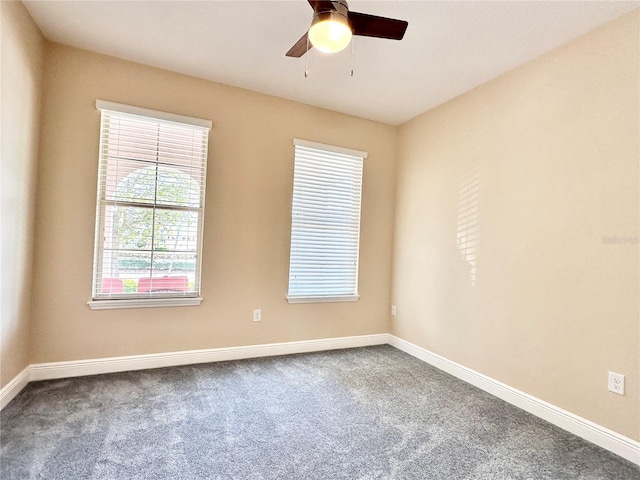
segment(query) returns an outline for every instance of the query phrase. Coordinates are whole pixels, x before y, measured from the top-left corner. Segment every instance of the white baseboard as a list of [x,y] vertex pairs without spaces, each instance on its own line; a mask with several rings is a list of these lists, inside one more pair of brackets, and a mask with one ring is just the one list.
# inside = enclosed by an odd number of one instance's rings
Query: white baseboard
[[29,366],[0,390],[0,411],[31,381],[35,381],[138,370],[202,363],[311,352],[387,344],[389,336],[385,333],[368,335],[311,340],[269,344],[186,351],[141,355],[33,364]]
[[173,352],[153,354],[118,357],[73,361],[33,364],[29,367],[30,373],[30,381],[34,381],[90,375],[185,365],[243,359],[319,351],[349,348],[383,344],[388,343],[388,334],[369,335],[312,340],[245,346]]
[[640,466],[640,443],[544,401],[500,382],[411,343],[389,334],[389,344],[425,362],[528,412],[549,422],[586,440],[610,451]]
[[29,367],[26,367],[15,377],[6,385],[0,390],[0,411],[16,396],[23,390],[30,381],[29,372]]

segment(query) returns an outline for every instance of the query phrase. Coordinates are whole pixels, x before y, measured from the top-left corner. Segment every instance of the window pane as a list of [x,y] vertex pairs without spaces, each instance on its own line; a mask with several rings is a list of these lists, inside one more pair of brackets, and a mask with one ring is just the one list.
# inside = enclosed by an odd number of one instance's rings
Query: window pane
[[180,275],[185,275],[190,277],[190,281],[193,282],[194,280],[193,276],[195,271],[196,259],[195,253],[154,253],[153,264],[153,276]]
[[103,248],[143,250],[151,250],[153,243],[153,231],[154,209],[147,207],[135,207],[111,205],[107,204],[105,207],[105,244]]
[[200,202],[200,190],[198,184],[193,180],[189,174],[175,168],[159,167],[158,170],[156,192],[156,203],[164,205],[172,205],[198,207]]
[[170,251],[195,252],[197,248],[198,230],[198,212],[161,209],[160,208],[155,210],[155,224],[154,247],[154,251]]
[[[105,257],[108,253],[111,258],[111,268],[103,273],[103,293],[122,294],[132,294],[137,293],[138,281],[140,277],[149,277],[151,270],[151,252],[117,251],[109,252],[105,251]],[[105,283],[109,286],[116,280],[121,280],[123,291],[119,292],[115,288],[106,293]],[[106,283],[104,279],[108,279]]]

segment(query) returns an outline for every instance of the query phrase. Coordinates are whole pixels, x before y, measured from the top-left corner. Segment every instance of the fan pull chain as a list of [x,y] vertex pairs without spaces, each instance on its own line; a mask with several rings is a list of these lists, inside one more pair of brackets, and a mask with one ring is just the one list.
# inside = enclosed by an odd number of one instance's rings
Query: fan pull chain
[[354,73],[354,50],[355,38],[352,38],[351,43],[352,46],[351,51],[351,77],[353,77]]
[[308,73],[309,53],[309,38],[307,34],[306,43],[307,47],[306,49],[305,70],[304,74],[305,78],[308,78]]

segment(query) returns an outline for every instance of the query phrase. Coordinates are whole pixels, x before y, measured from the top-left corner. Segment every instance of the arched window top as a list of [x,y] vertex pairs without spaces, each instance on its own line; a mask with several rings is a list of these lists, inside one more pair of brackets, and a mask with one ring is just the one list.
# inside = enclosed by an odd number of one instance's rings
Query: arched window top
[[145,203],[161,205],[170,205],[186,207],[199,207],[201,199],[199,183],[188,174],[178,168],[159,165],[155,165],[137,169],[128,174],[117,183],[113,200],[117,202],[126,202]]

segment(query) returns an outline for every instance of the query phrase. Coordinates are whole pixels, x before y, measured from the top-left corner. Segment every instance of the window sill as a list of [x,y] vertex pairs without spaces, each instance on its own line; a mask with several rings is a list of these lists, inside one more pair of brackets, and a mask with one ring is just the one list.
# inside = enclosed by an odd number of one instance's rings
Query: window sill
[[347,296],[320,297],[308,296],[310,297],[287,297],[288,304],[303,303],[323,303],[346,302],[353,302],[357,301],[361,297],[358,295],[351,295]]
[[125,299],[92,300],[87,303],[92,310],[121,309],[144,308],[166,307],[187,306],[198,306],[204,299],[200,297],[186,297],[184,298],[149,298]]

